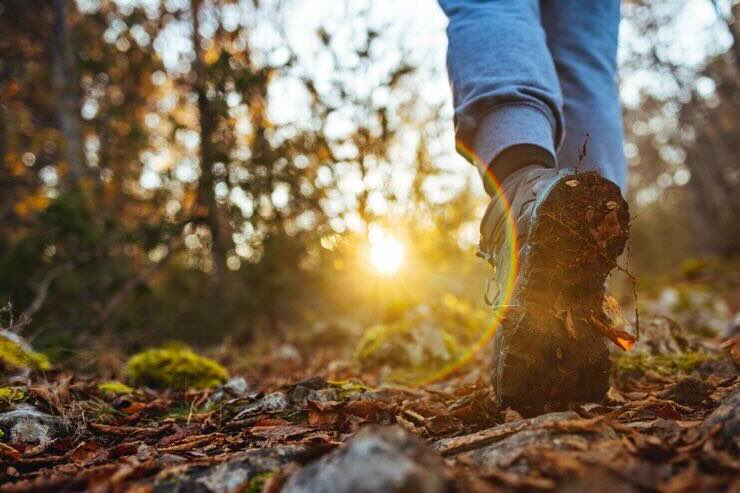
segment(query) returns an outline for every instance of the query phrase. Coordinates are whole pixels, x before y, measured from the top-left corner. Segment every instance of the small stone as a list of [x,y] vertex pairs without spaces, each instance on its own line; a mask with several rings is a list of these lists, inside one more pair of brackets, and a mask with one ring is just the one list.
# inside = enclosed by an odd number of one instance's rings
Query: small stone
[[342,447],[307,465],[291,476],[282,490],[283,493],[371,493],[410,491],[421,493],[441,493],[449,491],[450,487],[443,474],[444,464],[441,458],[419,439],[398,426],[370,426],[360,431]]
[[722,333],[723,338],[730,338],[740,336],[740,311],[727,323],[725,328]]
[[717,438],[722,445],[728,449],[737,452],[740,448],[738,437],[740,437],[740,390],[736,390],[724,398],[721,402],[718,408],[713,411],[704,421],[700,426],[699,431],[704,435],[715,433]]
[[332,388],[327,388],[314,391],[310,393],[307,400],[315,402],[321,402],[338,401],[338,393],[336,389]]
[[566,185],[572,188],[577,186],[579,185],[579,181],[574,179],[572,179],[565,182]]
[[230,463],[224,463],[213,467],[210,473],[198,479],[197,482],[205,486],[208,491],[219,493],[226,493],[237,490],[242,486],[248,482],[249,477],[249,473],[248,469],[230,467]]
[[243,397],[251,390],[251,387],[243,377],[232,377],[224,384],[215,390],[210,399],[215,402],[219,402],[225,399]]
[[664,392],[664,397],[683,405],[694,406],[701,404],[709,395],[712,389],[706,382],[696,374],[692,374],[675,384]]
[[[251,450],[236,456],[227,462],[209,466],[203,465],[195,465],[189,466],[184,464],[162,474],[154,481],[153,493],[228,493],[236,491],[262,491],[257,486],[274,471],[284,466],[306,451],[303,447],[289,446]],[[185,460],[178,456],[171,456],[178,459],[170,462],[175,463]]]
[[642,353],[650,355],[675,354],[679,354],[698,349],[700,349],[691,338],[687,330],[682,326],[668,317],[659,316],[648,320],[647,324],[642,327],[640,340],[632,348],[631,353]]
[[176,464],[178,464],[188,461],[183,457],[178,455],[166,453],[159,456],[154,460],[159,467],[163,467]]
[[136,456],[138,460],[142,461],[146,461],[154,458],[157,456],[157,452],[155,448],[146,444],[142,444],[138,447]]
[[278,411],[283,410],[288,408],[290,403],[285,393],[281,392],[274,392],[269,394],[265,395],[261,401],[261,409],[265,411]]
[[228,390],[234,395],[239,396],[245,394],[249,389],[249,385],[243,377],[232,377],[223,387]]
[[27,445],[33,444],[44,445],[65,433],[67,429],[66,423],[62,418],[44,413],[30,405],[20,405],[14,410],[0,414],[0,428],[9,438],[11,444],[16,445],[22,444]]
[[333,401],[338,400],[339,395],[337,389],[331,385],[325,380],[319,377],[315,377],[300,382],[294,385],[287,393],[290,402],[295,405],[305,406],[308,401],[320,402]]
[[299,351],[295,346],[288,344],[283,344],[274,350],[271,354],[272,359],[292,364],[298,365],[302,364],[303,360],[301,355]]

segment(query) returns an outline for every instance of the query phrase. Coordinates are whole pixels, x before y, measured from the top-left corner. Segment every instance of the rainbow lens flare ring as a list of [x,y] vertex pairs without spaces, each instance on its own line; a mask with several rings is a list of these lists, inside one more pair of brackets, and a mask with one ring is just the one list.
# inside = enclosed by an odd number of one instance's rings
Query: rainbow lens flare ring
[[411,381],[406,384],[417,386],[427,385],[443,379],[469,364],[475,357],[491,340],[503,322],[510,307],[519,266],[519,249],[518,232],[515,219],[512,213],[510,204],[499,182],[490,169],[470,148],[458,140],[456,144],[457,151],[480,170],[487,190],[492,193],[492,200],[499,200],[503,205],[506,215],[504,223],[504,238],[508,252],[508,273],[498,297],[498,302],[493,308],[493,315],[482,331],[478,339],[470,346],[454,361],[431,373]]

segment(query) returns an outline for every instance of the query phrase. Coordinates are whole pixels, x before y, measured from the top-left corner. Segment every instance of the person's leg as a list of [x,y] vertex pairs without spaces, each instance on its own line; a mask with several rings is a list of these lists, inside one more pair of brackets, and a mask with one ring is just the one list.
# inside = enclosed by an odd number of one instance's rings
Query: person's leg
[[560,168],[573,168],[578,161],[579,154],[588,133],[589,137],[586,155],[581,169],[595,169],[605,177],[615,182],[624,190],[626,182],[626,163],[623,148],[623,134],[616,76],[617,70],[617,49],[620,14],[620,0],[541,0],[542,23],[546,33],[548,46],[554,60],[564,100],[565,139],[562,146],[558,151],[558,164]]
[[562,99],[554,64],[547,46],[545,34],[541,24],[538,0],[440,0],[440,4],[449,18],[448,33],[448,69],[452,86],[455,110],[456,138],[461,152],[484,172],[489,165],[499,181],[518,168],[534,163],[555,167],[555,151],[563,135]]
[[[471,158],[485,171],[491,170],[501,183],[497,190],[486,187],[492,198],[481,223],[480,255],[495,267],[490,284],[496,290],[485,299],[505,316],[493,339],[491,376],[495,401],[529,415],[565,407],[574,402],[601,400],[609,386],[610,360],[604,334],[622,349],[631,345],[631,336],[612,326],[603,310],[604,282],[628,238],[629,210],[618,186],[594,171],[584,171],[590,165],[599,164],[607,177],[623,182],[621,135],[615,89],[613,60],[616,34],[604,35],[596,31],[617,26],[607,10],[586,1],[564,0],[548,4],[549,48],[541,17],[540,0],[440,0],[450,19],[448,61],[453,87],[457,140],[475,153]],[[576,175],[569,169],[575,165],[584,132],[592,133],[592,142],[583,173]],[[562,171],[553,168],[566,125],[571,138],[560,154]],[[563,114],[559,76],[568,86],[568,112]],[[558,51],[557,72],[551,50]],[[582,14],[592,25],[583,26]]]

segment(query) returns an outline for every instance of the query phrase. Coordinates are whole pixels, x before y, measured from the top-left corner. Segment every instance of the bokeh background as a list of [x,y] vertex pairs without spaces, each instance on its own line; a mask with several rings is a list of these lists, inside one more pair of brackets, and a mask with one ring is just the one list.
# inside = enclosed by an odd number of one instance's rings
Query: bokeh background
[[[100,364],[110,355],[175,340],[229,354],[233,361],[274,349],[309,361],[314,353],[337,346],[351,352],[368,329],[379,324],[403,331],[404,324],[480,327],[485,316],[481,293],[490,268],[475,256],[478,220],[487,201],[473,167],[455,154],[450,96],[445,69],[445,18],[434,0],[3,0],[0,5],[0,296],[3,326],[20,333],[55,359]],[[621,263],[638,278],[638,293],[650,293],[655,280],[676,274],[691,275],[707,267],[729,270],[740,249],[740,45],[739,4],[726,0],[624,1],[619,59],[633,221],[631,255]],[[612,280],[613,291],[627,305],[634,302],[627,277]],[[453,351],[446,338],[431,338],[428,352]]]

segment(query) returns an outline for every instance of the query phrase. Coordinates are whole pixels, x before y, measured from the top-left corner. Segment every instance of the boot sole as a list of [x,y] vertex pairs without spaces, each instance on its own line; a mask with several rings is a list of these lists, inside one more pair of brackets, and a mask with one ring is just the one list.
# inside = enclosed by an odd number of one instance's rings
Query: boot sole
[[527,235],[520,272],[521,284],[516,294],[517,306],[510,311],[503,326],[496,335],[494,353],[497,357],[494,368],[493,383],[498,401],[528,415],[564,408],[573,403],[600,400],[608,390],[610,369],[609,355],[604,337],[599,329],[599,324],[610,324],[603,310],[604,283],[629,239],[629,209],[617,186],[593,171],[563,176],[542,194]]

